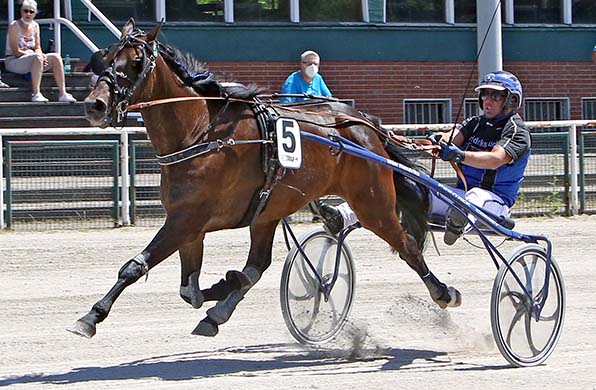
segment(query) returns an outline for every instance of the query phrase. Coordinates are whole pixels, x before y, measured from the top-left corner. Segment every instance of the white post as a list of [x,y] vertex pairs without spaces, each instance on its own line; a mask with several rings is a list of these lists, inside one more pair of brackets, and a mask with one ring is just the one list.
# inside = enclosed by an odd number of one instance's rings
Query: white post
[[290,0],[290,18],[292,23],[299,23],[300,21],[300,7],[299,0]]
[[10,23],[14,20],[15,12],[14,2],[12,1],[8,1],[8,23]]
[[445,20],[447,24],[455,24],[455,11],[454,0],[445,0]]
[[121,141],[121,157],[120,161],[121,189],[121,207],[122,225],[126,226],[130,225],[130,219],[129,206],[130,202],[129,195],[130,180],[129,173],[129,148],[128,131],[122,128],[120,137]]
[[574,124],[570,126],[569,134],[570,150],[570,171],[571,201],[571,214],[574,215],[578,214],[579,210],[578,189],[578,170],[577,141],[577,126]]
[[572,7],[571,0],[564,0],[563,3],[563,23],[567,25],[571,25],[572,23]]
[[361,3],[362,10],[362,14],[363,22],[367,22],[366,23],[370,22],[369,9],[368,4],[368,0],[362,0]]
[[227,23],[234,23],[234,5],[232,0],[224,0],[224,21]]
[[478,77],[480,82],[484,74],[502,69],[502,49],[501,26],[501,4],[499,0],[476,0],[477,12],[477,43],[478,65]]
[[0,230],[5,229],[4,218],[4,211],[5,207],[4,202],[4,192],[5,186],[4,188],[3,167],[4,167],[3,152],[2,148],[3,144],[2,135],[0,135]]
[[54,24],[54,44],[55,52],[61,55],[61,25],[59,21],[60,17],[60,0],[54,0],[54,15],[53,17],[55,21]]
[[166,21],[166,5],[165,0],[157,0],[155,3],[155,10],[156,20],[157,22],[161,22],[162,20]]

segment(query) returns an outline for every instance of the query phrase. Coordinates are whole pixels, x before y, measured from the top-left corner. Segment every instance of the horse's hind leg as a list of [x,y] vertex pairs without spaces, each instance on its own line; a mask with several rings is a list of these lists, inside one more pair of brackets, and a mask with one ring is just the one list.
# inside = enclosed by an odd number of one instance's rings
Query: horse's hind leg
[[[359,218],[361,223],[391,245],[392,248],[398,252],[400,256],[419,276],[426,286],[433,300],[442,308],[459,306],[461,303],[461,295],[458,290],[441,282],[429,269],[426,263],[415,239],[404,230],[394,211],[389,215],[381,213],[377,215],[370,207],[365,208],[367,214]],[[379,211],[383,208],[375,208]]]
[[207,336],[215,336],[218,332],[218,326],[228,321],[239,302],[243,299],[246,294],[258,281],[263,273],[271,264],[272,248],[275,231],[278,221],[274,221],[251,228],[251,246],[247,262],[242,272],[236,271],[229,271],[226,275],[226,280],[227,288],[236,287],[231,290],[223,300],[219,300],[216,305],[207,311],[207,317],[201,320],[191,334]]
[[456,307],[461,305],[461,295],[459,291],[453,287],[444,284],[429,270],[415,240],[411,235],[407,234],[402,229],[402,234],[406,237],[404,242],[403,249],[398,249],[400,256],[410,267],[416,271],[426,286],[432,298],[441,308],[452,307]]
[[181,263],[181,274],[180,295],[182,299],[191,305],[195,309],[199,308],[203,305],[205,298],[199,286],[199,277],[201,270],[204,246],[203,245],[204,235],[202,232],[199,237],[192,242],[184,245],[180,247],[179,251]]
[[155,266],[168,257],[179,247],[180,243],[184,241],[185,234],[179,229],[186,224],[183,224],[165,221],[167,222],[160,230],[147,247],[139,254],[124,264],[120,269],[118,273],[118,280],[105,296],[93,305],[92,309],[84,316],[79,319],[72,327],[66,329],[76,334],[89,338],[93,337],[96,332],[96,325],[104,320],[108,315],[114,303],[127,286],[131,285]]

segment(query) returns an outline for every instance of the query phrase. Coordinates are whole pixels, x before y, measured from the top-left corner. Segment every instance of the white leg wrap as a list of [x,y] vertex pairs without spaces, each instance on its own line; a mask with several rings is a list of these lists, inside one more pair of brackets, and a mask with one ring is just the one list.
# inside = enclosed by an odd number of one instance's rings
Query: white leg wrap
[[357,219],[356,215],[350,207],[347,202],[344,202],[337,206],[338,211],[339,211],[342,216],[344,224],[344,228],[352,225],[360,221]]

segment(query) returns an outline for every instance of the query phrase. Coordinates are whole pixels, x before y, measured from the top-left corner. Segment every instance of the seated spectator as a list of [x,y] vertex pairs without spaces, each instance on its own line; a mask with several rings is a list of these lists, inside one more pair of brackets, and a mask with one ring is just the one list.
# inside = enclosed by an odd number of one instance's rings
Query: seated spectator
[[[317,96],[332,96],[331,92],[324,81],[322,76],[318,73],[320,64],[320,57],[316,52],[308,50],[301,54],[300,70],[293,72],[286,80],[281,89],[281,94],[309,94]],[[281,97],[280,102],[284,103],[305,100],[308,98],[290,97]]]
[[62,59],[59,54],[55,53],[44,54],[41,49],[40,42],[40,28],[38,23],[33,20],[37,13],[37,2],[33,0],[24,0],[20,10],[21,18],[10,23],[7,34],[6,57],[5,67],[7,71],[20,74],[31,73],[32,85],[32,102],[47,102],[48,100],[40,91],[42,72],[52,69],[54,78],[59,90],[59,102],[75,102],[76,100],[72,95],[66,92],[64,71]]
[[99,78],[104,71],[106,67],[104,62],[104,58],[107,53],[109,53],[110,48],[106,48],[97,51],[93,53],[88,64],[84,67],[83,72],[94,72],[90,79],[90,87],[93,88],[96,84]]

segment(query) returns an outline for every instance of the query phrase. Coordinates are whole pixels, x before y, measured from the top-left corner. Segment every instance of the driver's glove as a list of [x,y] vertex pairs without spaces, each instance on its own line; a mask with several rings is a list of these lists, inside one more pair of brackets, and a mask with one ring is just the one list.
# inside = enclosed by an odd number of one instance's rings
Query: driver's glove
[[433,145],[439,145],[442,139],[442,135],[438,133],[432,133],[428,135],[425,138],[431,141]]
[[452,161],[458,163],[463,162],[465,157],[465,152],[460,149],[455,144],[449,144],[442,140],[439,144],[441,148],[441,159],[445,161]]

